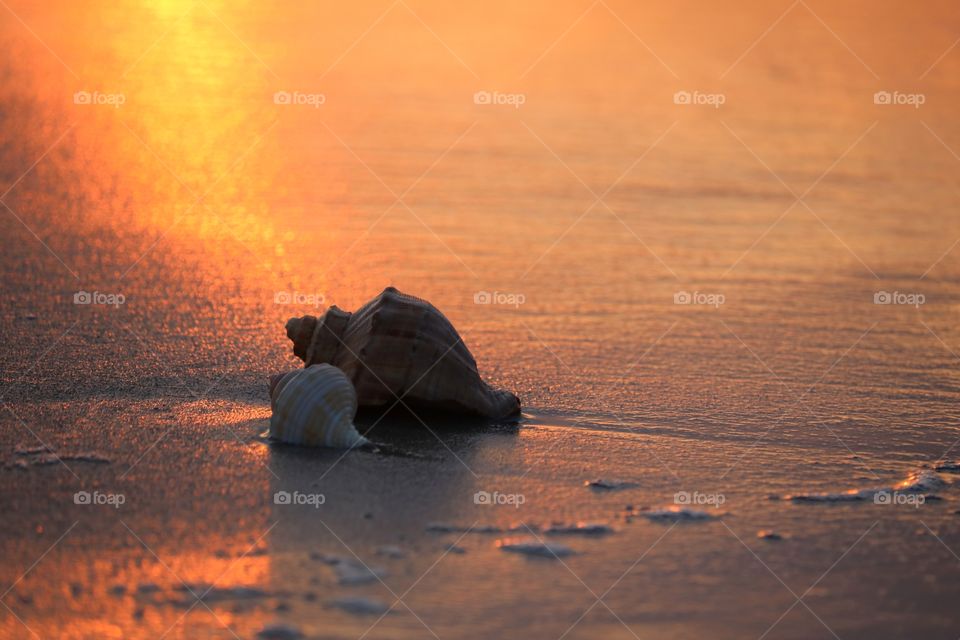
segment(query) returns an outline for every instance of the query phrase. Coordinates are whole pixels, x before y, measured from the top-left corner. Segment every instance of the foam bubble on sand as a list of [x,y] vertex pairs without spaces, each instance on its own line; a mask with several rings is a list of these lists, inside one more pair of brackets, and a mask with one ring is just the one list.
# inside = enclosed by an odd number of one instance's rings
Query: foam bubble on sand
[[351,585],[369,583],[385,577],[388,573],[382,568],[369,566],[354,558],[343,557],[328,555],[320,555],[315,557],[332,567],[337,576],[340,585]]
[[545,542],[534,539],[509,538],[498,540],[496,546],[504,551],[525,555],[532,556],[552,558],[557,558],[571,555],[576,552],[565,545],[549,542]]
[[851,489],[840,492],[830,492],[788,495],[783,498],[797,502],[822,503],[829,502],[850,502],[872,500],[877,494],[886,493],[919,493],[934,492],[944,488],[949,485],[935,472],[928,469],[923,469],[913,473],[904,480],[889,487],[876,487],[860,489]]
[[31,455],[40,454],[53,451],[53,449],[47,445],[41,445],[32,447],[24,445],[18,445],[15,449],[15,455]]
[[15,450],[15,458],[7,463],[7,467],[17,467],[25,470],[29,465],[38,466],[45,466],[54,465],[64,461],[99,463],[109,463],[110,459],[98,453],[90,451],[84,451],[72,453],[58,453],[51,447],[44,445],[30,447],[23,445],[18,445]]
[[215,600],[263,598],[269,595],[265,590],[255,587],[236,586],[234,587],[214,587],[201,597],[204,601]]
[[265,625],[262,630],[257,633],[256,637],[261,640],[298,640],[305,635],[297,628],[291,625],[279,623]]
[[603,535],[612,533],[614,530],[608,525],[601,523],[578,522],[573,524],[554,524],[545,530],[545,534],[569,534],[592,535]]
[[[228,600],[255,599],[268,597],[269,593],[261,588],[252,586],[239,586],[219,587],[201,583],[188,583],[175,587],[175,590],[189,593],[184,604],[191,605],[198,598],[203,601],[210,602]],[[138,592],[147,593],[156,591],[148,587],[145,592],[138,586]]]
[[474,533],[490,534],[495,533],[501,533],[503,528],[493,525],[482,525],[474,527],[469,530]]
[[469,527],[458,525],[443,523],[429,523],[426,528],[427,532],[440,533],[465,533],[469,532],[474,533],[501,533],[503,529],[494,525],[484,525]]
[[707,521],[716,519],[720,514],[712,514],[705,511],[692,509],[688,507],[677,505],[672,505],[665,508],[646,511],[638,514],[652,521],[665,522],[688,522]]
[[609,479],[596,479],[594,480],[589,480],[584,482],[584,486],[588,487],[595,490],[616,490],[634,487],[636,484],[632,482]]
[[381,615],[389,611],[390,607],[382,601],[364,596],[341,597],[331,601],[331,604],[349,613],[357,615]]
[[110,459],[98,453],[89,451],[70,454],[59,454],[60,460],[87,462],[103,464],[110,463]]
[[856,490],[854,489],[843,492],[835,493],[823,493],[803,494],[788,495],[784,498],[796,502],[842,502],[861,501],[873,496],[875,492],[874,490]]
[[905,492],[917,492],[938,491],[950,485],[935,472],[927,469],[923,469],[908,476],[908,478],[894,486],[894,490]]

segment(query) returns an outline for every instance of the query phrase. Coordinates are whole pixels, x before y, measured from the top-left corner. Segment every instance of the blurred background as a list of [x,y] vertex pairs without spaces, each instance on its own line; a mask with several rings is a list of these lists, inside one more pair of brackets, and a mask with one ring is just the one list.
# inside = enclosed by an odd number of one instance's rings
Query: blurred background
[[[766,494],[807,485],[841,490],[956,456],[960,285],[960,124],[960,16],[951,2],[523,2],[446,3],[417,0],[370,2],[27,2],[0,1],[0,164],[2,439],[7,468],[2,469],[4,582],[14,582],[65,531],[71,532],[36,570],[34,595],[8,590],[0,618],[6,636],[50,635],[69,619],[80,637],[160,636],[183,613],[104,597],[113,586],[156,581],[135,576],[157,558],[210,583],[238,557],[273,522],[272,492],[338,459],[289,459],[251,441],[267,416],[266,376],[298,365],[283,331],[284,320],[335,305],[351,311],[389,285],[431,301],[457,325],[487,378],[520,394],[529,420],[514,442],[465,435],[448,443],[474,475],[449,459],[450,503],[466,500],[489,471],[543,494],[541,519],[588,475],[613,467],[650,479],[648,502],[692,485],[743,494],[742,516],[763,507]],[[948,607],[960,535],[949,504],[929,527],[900,512],[879,547],[919,534],[923,540],[895,572],[870,555],[830,596],[868,610],[886,598],[910,604],[894,616],[835,616],[828,627],[880,638],[885,632],[955,637],[960,630]],[[727,605],[706,596],[680,619],[656,617],[690,592],[691,571],[706,593],[716,541],[699,543],[702,555],[635,621],[600,620],[582,633],[619,633],[648,623],[661,638],[706,630]],[[828,510],[811,519],[793,512],[820,547],[797,552],[797,596],[875,520],[873,513]],[[292,522],[271,534],[289,557],[243,556],[247,582],[298,571],[304,531],[325,531],[317,522]],[[134,493],[123,523],[80,517],[69,495],[93,482]],[[747,576],[727,591],[753,609],[720,627],[733,637],[758,636],[793,599],[765,611]],[[113,462],[16,469],[17,447],[47,445],[99,452]],[[428,514],[445,520],[444,499],[418,496],[413,515],[394,512],[392,526],[419,537]],[[768,637],[808,637],[828,631],[799,606]],[[594,556],[600,593],[623,569],[614,550]],[[563,594],[543,607],[546,624],[577,619]],[[376,473],[353,459],[340,468],[343,490]],[[488,612],[466,593],[456,604],[476,613],[477,633],[490,633]],[[333,530],[375,537],[348,509]],[[719,534],[737,550],[719,575],[754,560],[720,527]],[[227,625],[252,634],[267,617],[259,610]],[[478,556],[475,575],[496,594],[491,560]],[[646,584],[625,588],[626,604],[653,599]],[[426,631],[415,621],[389,632],[414,636]],[[411,493],[435,475],[402,478]],[[464,637],[463,620],[451,619],[448,635]],[[856,591],[866,575],[883,594]],[[676,570],[685,551],[679,548],[663,565]],[[181,623],[168,637],[201,633]],[[231,635],[211,618],[205,633]],[[664,531],[642,533],[646,545]]]

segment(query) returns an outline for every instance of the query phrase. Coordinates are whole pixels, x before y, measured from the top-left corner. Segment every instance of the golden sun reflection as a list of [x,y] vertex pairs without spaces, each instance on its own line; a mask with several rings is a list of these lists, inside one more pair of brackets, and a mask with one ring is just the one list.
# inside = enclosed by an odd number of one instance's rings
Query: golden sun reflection
[[[731,2],[602,0],[455,3],[430,0],[271,3],[260,0],[0,0],[0,226],[3,230],[0,409],[0,591],[0,637],[137,638],[255,637],[270,621],[291,622],[307,637],[360,637],[373,621],[355,612],[414,584],[410,610],[385,616],[369,638],[423,638],[415,610],[447,637],[562,636],[592,589],[622,577],[609,605],[646,636],[695,637],[729,624],[729,637],[756,636],[783,611],[738,541],[716,520],[678,527],[628,576],[622,572],[666,532],[640,513],[676,502],[677,481],[729,491],[731,528],[760,549],[814,580],[880,515],[871,504],[803,509],[782,497],[804,485],[831,493],[854,486],[868,463],[879,475],[933,462],[956,437],[960,218],[957,213],[958,12],[948,3]],[[457,327],[484,378],[521,396],[525,413],[520,426],[447,424],[432,430],[384,419],[375,437],[415,456],[273,447],[259,439],[269,420],[268,376],[299,367],[284,322],[335,305],[351,312],[390,285],[434,303]],[[945,636],[956,594],[941,543],[927,535],[954,520],[947,500],[893,513],[830,575],[832,597],[817,599],[824,620],[849,622],[855,634]],[[504,553],[494,542],[528,523],[575,550],[567,566]],[[567,638],[623,633],[598,605]],[[387,581],[338,575],[330,554],[380,566]],[[127,504],[98,510],[74,500],[78,491],[122,492]],[[287,509],[277,492],[324,494],[323,508]],[[923,570],[908,581],[868,545],[904,551],[892,560]],[[926,295],[924,305],[877,304],[877,294],[912,291]],[[921,92],[924,104],[876,104],[879,91]],[[481,492],[525,497],[506,508],[476,500]],[[824,631],[813,622],[776,631],[797,638]],[[780,545],[750,534],[775,527],[786,534]],[[74,456],[62,465],[52,458],[34,439]],[[90,291],[125,304],[91,304]],[[575,523],[601,523],[613,531],[585,531]]]

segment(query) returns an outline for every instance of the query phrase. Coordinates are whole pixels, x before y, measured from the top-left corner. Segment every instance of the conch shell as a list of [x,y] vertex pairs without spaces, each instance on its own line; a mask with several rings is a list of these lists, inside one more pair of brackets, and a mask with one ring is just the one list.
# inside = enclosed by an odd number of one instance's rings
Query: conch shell
[[328,364],[293,371],[273,377],[270,383],[271,406],[273,411],[270,423],[270,436],[283,442],[308,446],[322,446],[338,448],[351,448],[368,444],[368,440],[358,432],[353,422],[357,409],[357,400],[354,388],[342,371]]
[[308,368],[321,363],[329,363],[341,369],[355,386],[360,406],[391,406],[399,399],[406,405],[472,414],[498,419],[517,414],[520,410],[520,400],[511,392],[492,388],[480,377],[475,360],[448,319],[430,303],[388,287],[378,296],[353,313],[331,306],[322,317],[307,316],[290,319],[286,325],[287,336],[294,342],[294,352]]

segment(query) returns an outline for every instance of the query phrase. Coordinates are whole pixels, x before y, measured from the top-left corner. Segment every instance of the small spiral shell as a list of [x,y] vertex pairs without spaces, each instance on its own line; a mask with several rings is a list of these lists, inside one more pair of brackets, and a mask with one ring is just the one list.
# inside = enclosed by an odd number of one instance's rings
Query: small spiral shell
[[340,448],[351,448],[367,444],[368,440],[359,433],[353,423],[357,408],[356,392],[352,384],[341,370],[329,364],[320,364],[287,373],[271,381],[271,404],[273,411],[270,423],[270,435],[277,440],[291,444]]

